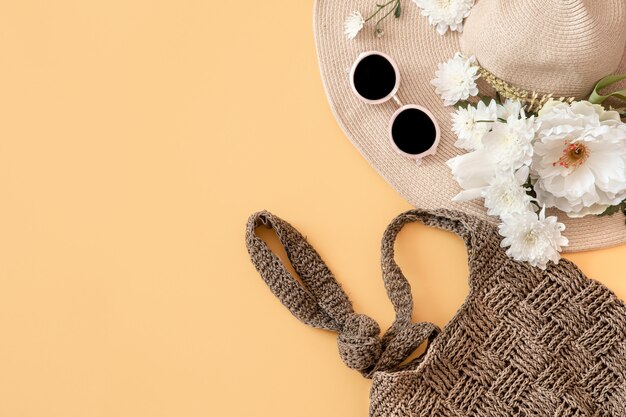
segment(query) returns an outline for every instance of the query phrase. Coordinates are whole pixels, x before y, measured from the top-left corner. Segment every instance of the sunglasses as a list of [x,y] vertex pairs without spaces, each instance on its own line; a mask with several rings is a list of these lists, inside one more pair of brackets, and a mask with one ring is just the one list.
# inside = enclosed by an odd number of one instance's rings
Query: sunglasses
[[399,107],[391,117],[389,124],[389,138],[392,148],[398,153],[419,163],[423,157],[434,154],[440,139],[440,129],[433,115],[424,107],[413,104],[402,105],[396,94],[399,88],[400,78],[398,67],[394,60],[386,54],[376,51],[369,51],[360,54],[352,66],[350,73],[350,84],[355,94],[364,102],[370,104],[381,104],[392,99]]

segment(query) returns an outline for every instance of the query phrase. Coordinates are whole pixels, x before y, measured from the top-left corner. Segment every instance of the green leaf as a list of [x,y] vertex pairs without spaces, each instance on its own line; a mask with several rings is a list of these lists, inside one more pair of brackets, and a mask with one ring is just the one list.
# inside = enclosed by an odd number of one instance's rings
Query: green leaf
[[535,189],[534,191],[534,186],[530,178],[530,176],[523,186],[527,191],[526,193],[530,196],[535,200],[534,202],[537,206],[537,207],[541,208],[537,202],[536,203],[537,195]]
[[600,104],[610,97],[614,97],[626,101],[626,89],[616,91],[607,95],[601,95],[600,91],[622,80],[626,79],[626,73],[621,75],[612,75],[602,78],[596,85],[589,98],[589,102],[596,104]]
[[620,203],[616,205],[608,207],[604,212],[598,215],[599,216],[610,216],[618,212],[622,212],[625,216],[626,214],[626,200],[625,200]]
[[619,211],[619,207],[617,206],[611,206],[607,208],[603,213],[599,214],[599,216],[610,216],[614,214],[618,211]]
[[485,96],[482,96],[480,99],[484,104],[488,106],[491,102],[493,100],[495,100],[491,97]]
[[399,18],[401,14],[401,5],[399,0],[398,2],[394,12],[394,16],[397,18]]
[[468,101],[459,101],[453,106],[457,109],[466,109],[470,104],[470,102]]

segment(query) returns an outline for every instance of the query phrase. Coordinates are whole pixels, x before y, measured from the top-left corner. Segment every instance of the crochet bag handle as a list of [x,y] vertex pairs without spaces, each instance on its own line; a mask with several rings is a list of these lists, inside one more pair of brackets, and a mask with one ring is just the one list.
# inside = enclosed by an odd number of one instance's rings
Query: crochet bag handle
[[[429,211],[416,209],[408,211],[399,215],[389,224],[382,238],[382,265],[383,277],[387,294],[393,305],[396,315],[395,321],[383,337],[383,345],[388,340],[402,339],[409,329],[415,329],[430,333],[428,339],[431,341],[439,333],[439,329],[434,325],[426,322],[412,323],[413,303],[410,284],[394,259],[394,244],[399,233],[406,224],[419,221],[426,225],[454,232],[464,239],[469,254],[470,268],[475,268],[476,253],[480,246],[476,241],[474,232],[480,225],[475,224],[478,220],[456,211],[443,209],[434,211]],[[486,235],[487,240],[493,240],[491,236]],[[406,348],[414,350],[413,345]],[[401,352],[398,356],[403,356],[405,352]],[[474,283],[470,282],[470,286]]]
[[[340,355],[344,363],[369,378],[377,371],[390,371],[399,369],[398,365],[405,359],[425,340],[436,332],[436,327],[429,323],[403,327],[402,331],[388,336],[383,340],[379,339],[380,329],[377,323],[368,316],[354,312],[351,302],[327,266],[316,251],[297,230],[285,221],[265,210],[252,215],[248,220],[246,232],[246,242],[248,251],[255,267],[276,297],[301,321],[313,327],[329,330],[339,333],[337,341]],[[302,282],[293,277],[264,241],[256,235],[255,230],[260,224],[273,229],[284,247],[288,258]]]

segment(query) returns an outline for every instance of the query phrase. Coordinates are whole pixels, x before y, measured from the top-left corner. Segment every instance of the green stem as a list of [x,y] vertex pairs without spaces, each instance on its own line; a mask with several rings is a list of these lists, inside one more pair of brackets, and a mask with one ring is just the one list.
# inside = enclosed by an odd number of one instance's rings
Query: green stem
[[[378,20],[375,25],[375,30],[378,30],[378,25],[379,27],[380,22],[390,15],[390,14],[394,12],[400,0],[392,0],[394,3],[394,7],[390,8],[390,9],[384,16],[379,19]],[[388,4],[392,2],[387,3]]]
[[400,1],[398,0],[389,0],[388,2],[381,5],[378,5],[377,3],[378,10],[376,11],[366,19],[365,18],[365,22],[367,22],[375,17],[379,12],[392,3]]

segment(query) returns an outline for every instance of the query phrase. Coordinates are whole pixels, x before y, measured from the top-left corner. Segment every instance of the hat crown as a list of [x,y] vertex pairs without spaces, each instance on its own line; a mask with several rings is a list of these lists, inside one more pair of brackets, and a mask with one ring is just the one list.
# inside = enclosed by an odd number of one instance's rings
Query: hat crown
[[556,96],[583,98],[588,96],[597,81],[603,77],[613,73],[618,67],[626,49],[626,2],[622,0],[479,0],[464,24],[464,30],[460,39],[461,51],[468,56],[474,55],[482,66],[498,77],[515,86],[540,93],[552,93]]

